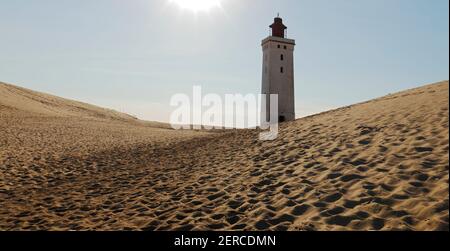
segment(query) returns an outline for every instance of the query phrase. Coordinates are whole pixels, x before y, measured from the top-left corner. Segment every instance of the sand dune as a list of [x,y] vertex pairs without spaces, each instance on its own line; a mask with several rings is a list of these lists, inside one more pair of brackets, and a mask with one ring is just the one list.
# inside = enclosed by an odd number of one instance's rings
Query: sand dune
[[10,116],[19,117],[17,116],[25,117],[29,116],[36,117],[57,117],[72,118],[94,120],[114,120],[126,122],[133,122],[161,128],[170,128],[170,125],[156,122],[141,121],[130,115],[118,112],[111,109],[107,109],[96,106],[43,93],[5,83],[0,82],[0,115],[3,117]]
[[34,91],[8,84],[0,82],[0,94],[1,106],[3,111],[10,110],[18,110],[24,113],[36,115],[66,117],[97,118],[124,120],[131,120],[135,119],[129,115],[102,108],[79,102],[60,98],[55,96]]
[[[258,132],[250,130],[232,131],[220,133],[177,131],[153,127],[136,121],[122,114],[101,115],[105,110],[43,94],[29,96],[30,91],[8,85],[0,85],[0,230],[255,230],[448,230],[449,204],[449,177],[448,156],[449,152],[448,97],[449,85],[447,81],[394,94],[367,102],[316,115],[281,125],[279,139],[269,142],[258,141]],[[76,107],[87,107],[88,113],[81,111]]]

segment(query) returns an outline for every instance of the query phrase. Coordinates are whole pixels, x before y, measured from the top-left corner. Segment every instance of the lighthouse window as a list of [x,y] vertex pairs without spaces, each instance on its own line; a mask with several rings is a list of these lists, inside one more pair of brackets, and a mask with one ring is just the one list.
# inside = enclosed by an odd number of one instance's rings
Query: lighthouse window
[[284,68],[282,66],[280,69],[281,74],[282,73],[284,73]]
[[281,48],[281,45],[278,45],[278,48]]
[[285,51],[287,48],[287,46],[284,46]]
[[282,62],[284,60],[284,56],[285,55],[281,54],[280,59]]

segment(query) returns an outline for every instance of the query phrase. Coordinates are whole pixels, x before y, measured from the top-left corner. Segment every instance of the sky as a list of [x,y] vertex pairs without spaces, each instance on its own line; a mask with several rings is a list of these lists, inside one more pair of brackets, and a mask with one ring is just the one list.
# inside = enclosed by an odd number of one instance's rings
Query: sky
[[449,79],[449,0],[221,0],[220,7],[195,12],[182,8],[170,0],[13,0],[0,0],[0,81],[125,112],[147,120],[168,122],[171,110],[170,100],[173,95],[179,93],[191,94],[193,85],[201,85],[204,93],[231,94],[256,94],[261,91],[262,57],[261,40],[269,35],[269,26],[278,12],[288,28],[288,37],[296,40],[295,61],[295,91],[297,116],[300,117],[367,100],[402,90]]

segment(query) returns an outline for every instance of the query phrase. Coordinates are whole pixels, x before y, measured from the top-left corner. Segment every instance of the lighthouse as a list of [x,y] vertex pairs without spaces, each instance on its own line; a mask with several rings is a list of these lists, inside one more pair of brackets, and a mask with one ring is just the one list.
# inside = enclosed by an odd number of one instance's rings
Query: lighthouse
[[263,55],[262,84],[262,94],[266,95],[265,110],[263,106],[262,112],[265,113],[266,122],[270,117],[270,94],[278,94],[278,122],[295,121],[294,77],[294,54],[295,40],[286,38],[286,32],[287,28],[283,23],[282,18],[276,17],[273,24],[270,25],[271,31],[271,35],[262,41]]

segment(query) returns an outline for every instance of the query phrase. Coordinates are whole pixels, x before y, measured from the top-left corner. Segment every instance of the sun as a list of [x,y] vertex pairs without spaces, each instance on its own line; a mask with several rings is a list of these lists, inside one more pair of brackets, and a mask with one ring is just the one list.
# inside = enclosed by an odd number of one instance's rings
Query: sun
[[221,0],[168,0],[171,2],[177,4],[180,8],[188,10],[195,12],[201,12],[201,11],[205,12],[209,11],[214,8],[222,6],[221,5]]

